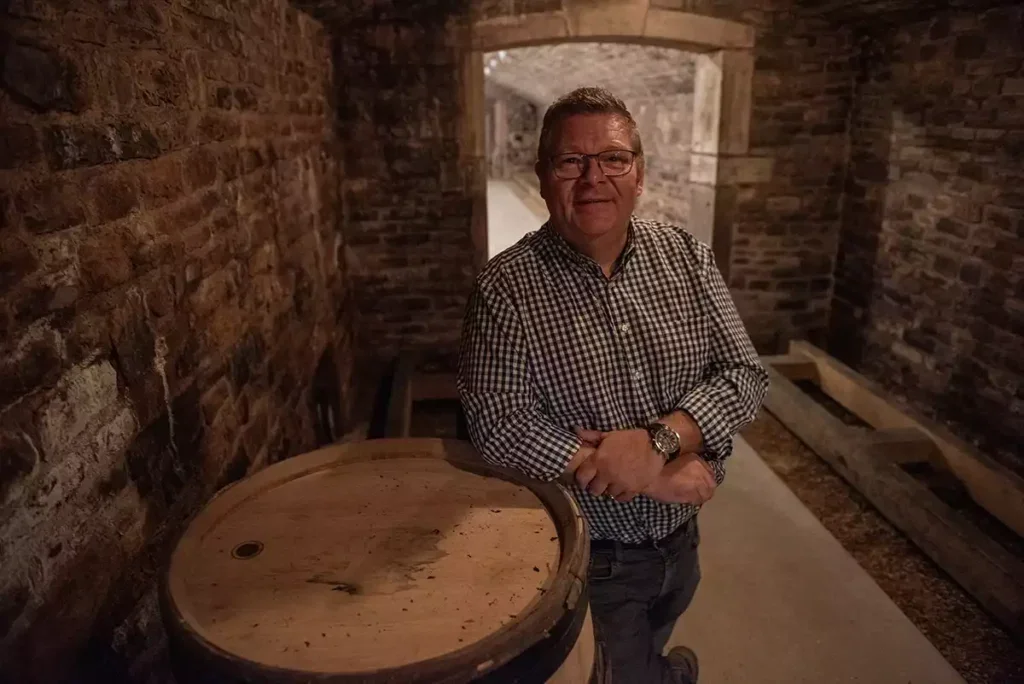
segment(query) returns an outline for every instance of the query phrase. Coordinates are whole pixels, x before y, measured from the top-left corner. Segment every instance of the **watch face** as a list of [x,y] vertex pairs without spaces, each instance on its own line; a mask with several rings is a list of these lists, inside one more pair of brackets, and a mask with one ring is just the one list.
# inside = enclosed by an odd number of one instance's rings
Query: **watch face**
[[669,454],[674,453],[679,447],[679,440],[672,430],[665,429],[657,431],[654,441],[658,449],[663,452]]

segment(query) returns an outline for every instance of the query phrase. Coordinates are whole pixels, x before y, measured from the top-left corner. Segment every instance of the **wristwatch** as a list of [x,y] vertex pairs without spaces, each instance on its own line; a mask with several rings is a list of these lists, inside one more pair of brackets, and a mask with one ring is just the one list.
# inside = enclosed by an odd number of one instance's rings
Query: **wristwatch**
[[654,422],[645,427],[651,439],[653,448],[664,458],[666,462],[670,461],[679,455],[680,449],[680,438],[677,432],[670,427],[662,423]]

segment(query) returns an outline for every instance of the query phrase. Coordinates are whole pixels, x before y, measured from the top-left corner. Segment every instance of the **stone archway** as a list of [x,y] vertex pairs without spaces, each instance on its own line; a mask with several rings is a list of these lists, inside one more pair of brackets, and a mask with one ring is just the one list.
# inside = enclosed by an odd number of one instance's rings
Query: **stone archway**
[[[739,199],[734,184],[763,181],[771,174],[772,159],[749,157],[749,140],[755,30],[747,24],[653,6],[647,1],[604,0],[585,4],[564,0],[561,9],[500,18],[475,18],[470,28],[472,49],[466,55],[462,71],[465,120],[464,149],[474,164],[483,164],[484,142],[483,54],[488,52],[540,44],[566,42],[623,42],[676,48],[697,54],[695,77],[690,179],[690,231],[712,245],[720,268],[728,278],[732,233],[729,229]],[[474,198],[473,225],[474,263],[479,270],[487,258],[486,190],[478,190]]]

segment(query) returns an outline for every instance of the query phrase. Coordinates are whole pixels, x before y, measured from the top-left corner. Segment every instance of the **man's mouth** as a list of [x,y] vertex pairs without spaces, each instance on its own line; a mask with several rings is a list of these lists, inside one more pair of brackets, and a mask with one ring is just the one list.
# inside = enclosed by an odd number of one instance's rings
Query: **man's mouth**
[[612,200],[604,198],[582,198],[575,201],[576,204],[594,204],[607,202],[611,202]]

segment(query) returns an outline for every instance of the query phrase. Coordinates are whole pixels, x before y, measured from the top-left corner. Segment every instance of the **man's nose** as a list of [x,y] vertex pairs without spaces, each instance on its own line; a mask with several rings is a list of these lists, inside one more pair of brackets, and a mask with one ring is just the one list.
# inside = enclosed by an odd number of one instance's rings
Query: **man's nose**
[[607,178],[600,167],[598,159],[594,157],[588,157],[584,159],[584,169],[581,177],[588,182],[592,184],[599,183]]

